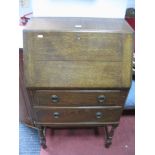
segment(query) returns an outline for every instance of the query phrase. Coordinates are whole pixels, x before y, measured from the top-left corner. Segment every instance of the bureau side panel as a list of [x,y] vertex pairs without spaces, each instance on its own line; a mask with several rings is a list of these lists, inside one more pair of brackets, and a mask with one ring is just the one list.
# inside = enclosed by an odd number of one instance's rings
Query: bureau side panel
[[32,57],[32,55],[34,51],[34,46],[33,33],[30,31],[25,31],[24,29],[23,34],[23,64],[24,68],[23,66],[24,70],[24,79],[26,87],[32,84],[33,82],[33,78],[32,74],[34,70],[33,61],[34,61]]
[[29,125],[34,126],[33,121],[31,115],[31,108],[30,103],[27,92],[24,81],[23,78],[24,80],[23,73],[23,52],[24,51],[20,50],[19,55],[20,56],[19,59],[19,121],[25,123]]
[[133,53],[134,47],[133,48],[134,42],[133,35],[134,34],[130,33],[125,35],[123,35],[123,49],[124,53],[123,51],[122,67],[122,86],[128,88],[130,87],[132,78],[132,65],[133,65],[132,61],[133,57]]

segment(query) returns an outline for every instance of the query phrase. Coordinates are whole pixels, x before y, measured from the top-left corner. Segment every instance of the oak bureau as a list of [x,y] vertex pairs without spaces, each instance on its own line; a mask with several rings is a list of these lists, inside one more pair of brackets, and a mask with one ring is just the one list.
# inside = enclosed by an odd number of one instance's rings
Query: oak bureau
[[106,136],[105,144],[107,148],[112,142],[112,137],[114,133],[114,129],[118,126],[126,98],[131,84],[132,68],[133,36],[133,31],[124,19],[116,19],[67,17],[44,17],[38,18],[33,17],[29,22],[23,31],[24,61],[24,76],[26,87],[30,102],[29,108],[34,125],[39,129],[40,141],[43,148],[46,148],[45,129],[47,127],[57,128],[62,127],[94,127],[103,126],[105,130]]

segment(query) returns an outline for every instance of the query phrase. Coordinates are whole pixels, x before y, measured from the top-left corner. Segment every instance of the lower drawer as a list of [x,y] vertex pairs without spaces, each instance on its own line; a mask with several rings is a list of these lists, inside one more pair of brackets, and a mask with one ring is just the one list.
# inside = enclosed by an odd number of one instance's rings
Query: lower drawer
[[89,123],[106,122],[118,122],[120,118],[120,116],[122,112],[122,108],[118,107],[113,108],[109,107],[60,107],[53,107],[48,108],[44,107],[45,108],[34,108],[35,114],[36,114],[36,118],[38,123],[45,123],[49,124],[56,123],[85,123],[83,122]]

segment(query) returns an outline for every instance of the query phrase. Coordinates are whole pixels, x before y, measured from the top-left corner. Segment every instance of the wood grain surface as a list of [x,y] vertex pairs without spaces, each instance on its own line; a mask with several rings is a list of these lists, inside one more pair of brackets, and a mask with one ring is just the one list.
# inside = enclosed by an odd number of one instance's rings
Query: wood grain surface
[[[93,122],[103,122],[101,123],[108,122],[115,122],[119,121],[119,120],[122,110],[120,107],[111,108],[107,107],[71,107],[51,107],[53,108],[48,107],[42,108],[44,107],[36,107],[34,110],[36,114],[37,118],[37,122],[50,123],[50,124],[55,123],[65,123],[83,122],[89,122],[93,124]],[[53,117],[55,112],[59,113],[59,117],[57,118]],[[98,112],[101,113],[101,117],[99,118],[95,117]]]
[[[50,126],[53,127],[65,127],[72,126],[76,127],[85,126],[93,126],[118,125],[120,117],[122,113],[124,103],[128,93],[131,84],[132,66],[133,38],[133,31],[124,19],[83,18],[59,17],[45,18],[32,18],[26,27],[23,31],[24,67],[24,73],[25,83],[31,104],[28,108],[32,111],[31,116],[36,127],[39,128],[40,137],[40,141],[43,147],[45,146],[44,127]],[[113,129],[109,132],[113,134]],[[112,138],[110,135],[110,142]]]
[[[54,60],[54,61],[58,60],[59,61],[72,61],[76,60],[81,61],[107,61],[105,62],[114,61],[122,61],[122,37],[124,37],[120,34],[102,33],[82,33],[72,32],[74,33],[68,32],[51,32],[53,33],[47,32],[49,33],[42,32],[38,33],[37,31],[37,33],[33,33],[33,38],[34,46],[33,48],[35,49],[31,55],[32,58],[33,56],[33,60],[48,61]],[[38,34],[43,36],[43,38],[38,38]]]
[[100,18],[73,17],[32,17],[30,21],[28,23],[25,29],[25,31],[52,31],[65,32],[63,31],[72,32],[100,32],[121,33],[130,33],[134,31],[124,19]]
[[[42,87],[51,88],[53,87],[58,88],[62,87],[73,88],[115,88],[129,88],[131,83],[132,54],[133,48],[133,34],[131,30],[128,26],[125,21],[117,19],[100,19],[94,20],[90,19],[68,18],[66,20],[62,18],[34,18],[27,27],[24,31],[23,35],[24,39],[24,54],[25,78],[27,87]],[[72,31],[71,25],[77,22],[81,21],[83,26],[81,30],[76,31]],[[98,31],[87,31],[91,28]],[[33,29],[34,25],[40,29]],[[110,33],[108,28],[106,29],[109,24],[110,28]],[[66,28],[71,31],[65,31],[65,27]],[[94,24],[95,20],[99,25]],[[46,28],[51,25],[50,29]],[[36,24],[40,22],[40,26]],[[61,31],[54,31],[57,30],[61,29]],[[123,30],[118,32],[118,29]]]
[[[122,91],[124,90],[37,90],[39,91],[34,91],[34,96],[35,100],[34,105],[43,106],[66,106],[105,106],[110,105],[115,106],[120,105],[118,106],[123,106],[125,100],[128,93],[128,91],[126,90]],[[52,96],[56,96],[58,99],[57,103],[56,101],[55,103],[52,99]],[[99,99],[100,96],[104,96],[104,99]]]

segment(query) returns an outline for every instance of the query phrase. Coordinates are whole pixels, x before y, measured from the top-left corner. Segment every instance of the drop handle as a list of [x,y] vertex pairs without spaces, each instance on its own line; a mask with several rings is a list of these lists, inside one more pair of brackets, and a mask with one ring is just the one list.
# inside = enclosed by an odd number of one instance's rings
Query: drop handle
[[98,119],[102,117],[103,115],[103,113],[101,112],[96,112],[96,118]]
[[104,103],[106,98],[104,95],[100,95],[97,97],[98,103]]
[[54,103],[58,103],[60,99],[57,95],[52,95],[51,97],[51,101]]
[[60,117],[60,113],[58,112],[54,112],[53,115],[54,118],[59,118]]

